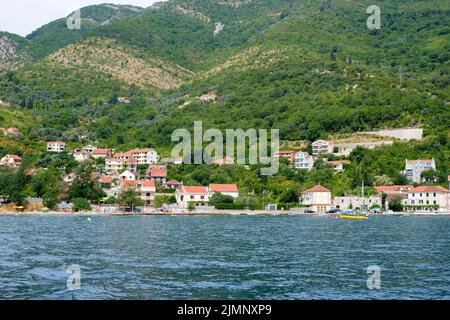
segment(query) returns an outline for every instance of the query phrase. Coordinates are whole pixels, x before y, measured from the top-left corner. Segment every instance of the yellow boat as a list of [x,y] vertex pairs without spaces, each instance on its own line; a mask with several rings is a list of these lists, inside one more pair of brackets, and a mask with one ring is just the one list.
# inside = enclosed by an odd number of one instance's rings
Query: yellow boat
[[340,217],[338,218],[345,219],[368,219],[368,217],[367,216],[355,215],[347,215],[343,214],[338,216]]

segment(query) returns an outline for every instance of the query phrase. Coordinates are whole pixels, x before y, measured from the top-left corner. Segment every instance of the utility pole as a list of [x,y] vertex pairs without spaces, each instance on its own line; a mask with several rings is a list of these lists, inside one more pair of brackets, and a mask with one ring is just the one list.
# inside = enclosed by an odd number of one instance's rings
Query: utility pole
[[362,187],[361,191],[362,197],[362,206],[365,210],[365,205],[364,190],[364,179],[362,179]]

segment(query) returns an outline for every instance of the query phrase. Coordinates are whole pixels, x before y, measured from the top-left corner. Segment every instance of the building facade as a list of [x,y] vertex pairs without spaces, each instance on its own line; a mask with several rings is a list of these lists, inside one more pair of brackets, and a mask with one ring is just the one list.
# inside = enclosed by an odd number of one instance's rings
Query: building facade
[[314,158],[309,153],[305,152],[298,152],[295,154],[294,163],[294,168],[297,169],[303,169],[310,170],[313,168],[314,162]]
[[20,166],[22,161],[21,157],[20,157],[16,155],[6,155],[6,156],[0,159],[0,165],[7,166],[12,168],[16,168]]
[[320,185],[317,185],[313,187],[302,192],[300,199],[300,203],[306,205],[310,207],[317,213],[325,213],[332,208],[331,191],[328,189]]
[[194,203],[196,207],[205,206],[209,201],[209,192],[206,187],[198,186],[182,186],[181,188],[176,190],[175,195],[177,203],[180,208],[188,208],[189,203]]
[[406,211],[427,211],[450,210],[450,191],[440,186],[421,186],[414,188],[408,192],[408,197],[402,201]]
[[422,175],[421,177],[422,172],[429,170],[436,170],[436,166],[435,161],[434,159],[431,159],[427,160],[405,160],[405,168],[404,173],[408,181],[415,183],[419,183],[423,182]]
[[47,152],[59,152],[57,153],[63,152],[66,150],[67,146],[65,142],[63,141],[50,141],[52,142],[47,142]]
[[359,197],[361,196],[343,196],[341,197],[335,197],[332,202],[334,207],[341,210],[356,209],[365,210],[369,210],[373,207],[377,207],[382,208],[382,200],[381,196]]
[[318,156],[320,154],[332,153],[333,149],[333,148],[330,142],[328,141],[322,140],[318,140],[312,143],[312,153],[314,156]]

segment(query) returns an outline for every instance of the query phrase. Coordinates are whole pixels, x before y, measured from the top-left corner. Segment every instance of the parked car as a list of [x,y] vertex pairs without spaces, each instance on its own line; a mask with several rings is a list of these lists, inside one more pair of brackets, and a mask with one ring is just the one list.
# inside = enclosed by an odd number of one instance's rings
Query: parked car
[[371,209],[369,212],[372,214],[381,214],[382,212],[383,211],[379,208],[373,208],[375,209]]
[[311,214],[317,213],[312,209],[308,208],[304,210],[304,213]]
[[343,214],[348,215],[353,215],[354,213],[355,212],[351,209],[347,209],[349,210],[345,210],[344,209]]
[[327,213],[334,214],[338,213],[341,211],[337,208],[331,208],[331,209],[327,211]]

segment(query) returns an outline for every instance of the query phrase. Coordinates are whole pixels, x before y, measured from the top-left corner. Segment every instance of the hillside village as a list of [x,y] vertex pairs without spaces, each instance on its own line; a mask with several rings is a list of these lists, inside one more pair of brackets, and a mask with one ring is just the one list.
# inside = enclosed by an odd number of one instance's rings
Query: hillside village
[[[103,5],[83,7],[83,21],[97,21],[84,30],[69,30],[63,22],[67,17],[48,23],[26,37],[0,32],[0,42],[5,45],[0,57],[0,136],[0,197],[8,208],[17,207],[78,211],[97,206],[131,210],[135,207],[146,207],[150,210],[190,210],[210,207],[230,209],[300,209],[319,213],[336,210],[380,208],[395,211],[448,211],[446,194],[449,170],[448,50],[443,47],[447,39],[446,27],[437,21],[447,21],[448,7],[440,1],[429,8],[426,1],[402,2],[401,9],[393,2],[385,2],[383,9],[386,20],[381,30],[369,30],[366,26],[367,13],[351,1],[312,1],[308,3],[283,1],[175,1],[158,3],[148,8]],[[239,166],[231,156],[216,160],[214,165],[184,165],[181,160],[167,157],[171,148],[170,136],[176,128],[187,128],[195,121],[202,121],[207,128],[280,128],[280,140],[290,142],[274,154],[280,161],[280,172],[272,177],[261,177],[259,165]],[[210,188],[215,184],[223,185],[224,190],[238,189],[238,197],[231,196],[220,188]],[[404,47],[403,37],[408,38],[408,46]]]
[[[117,153],[115,149],[99,148],[93,145],[86,145],[82,148],[69,150],[66,141],[48,141],[46,145],[46,154],[66,154],[82,166],[89,166],[93,168],[88,179],[101,186],[102,196],[96,200],[86,204],[87,208],[94,204],[99,212],[115,212],[119,210],[117,204],[134,209],[138,206],[142,212],[188,212],[194,210],[236,209],[269,210],[279,210],[300,208],[304,213],[321,214],[353,210],[380,212],[386,210],[390,210],[442,212],[450,209],[450,190],[437,185],[427,185],[422,173],[436,170],[435,159],[406,159],[402,172],[408,183],[403,185],[373,185],[374,192],[368,196],[351,194],[333,197],[333,192],[320,182],[314,186],[297,192],[298,201],[293,201],[289,208],[285,208],[283,203],[236,203],[242,197],[248,197],[250,193],[240,191],[237,182],[229,184],[213,183],[204,186],[186,185],[170,176],[168,167],[181,166],[182,160],[167,158],[161,159],[156,150],[152,148],[133,149]],[[336,143],[332,140],[316,140],[310,144],[311,153],[304,151],[280,150],[272,155],[287,163],[292,169],[310,172],[318,162],[328,167],[336,174],[344,172],[347,166],[351,164],[350,155],[357,148],[373,149],[386,145],[392,145],[392,139],[378,142],[366,141],[347,143]],[[0,159],[0,168],[16,171],[20,170],[23,158],[14,154],[7,154]],[[405,136],[405,130],[394,130],[383,132],[390,138],[403,140],[422,139],[422,132],[418,133],[416,129],[412,129]],[[21,133],[17,128],[1,129],[2,134],[13,139],[20,137]],[[77,174],[73,172],[63,177],[65,188],[70,188],[77,179]],[[219,166],[234,165],[234,158],[216,159],[215,164]],[[72,211],[73,204],[61,201],[55,210]],[[37,198],[24,198],[25,203],[39,204],[44,208],[44,200]],[[0,200],[4,203],[8,203],[12,200],[5,194],[0,194]],[[26,175],[35,175],[39,168],[25,170]],[[126,194],[132,199],[127,201],[118,201]]]

